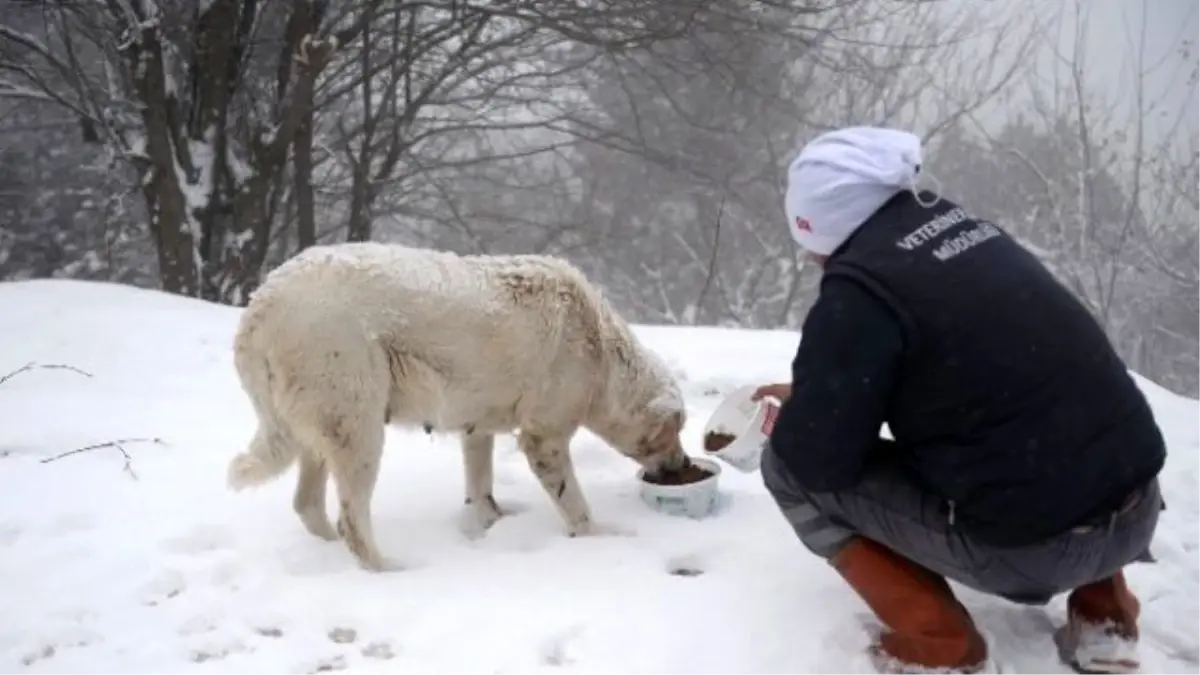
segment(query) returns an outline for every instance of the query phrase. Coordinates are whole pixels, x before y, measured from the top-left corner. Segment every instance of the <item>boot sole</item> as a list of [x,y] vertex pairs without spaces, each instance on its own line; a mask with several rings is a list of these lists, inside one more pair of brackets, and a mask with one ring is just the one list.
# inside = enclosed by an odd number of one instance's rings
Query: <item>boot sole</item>
[[1054,631],[1053,639],[1061,661],[1078,673],[1089,675],[1126,675],[1140,672],[1140,662],[1135,660],[1119,658],[1111,659],[1098,658],[1090,660],[1086,667],[1073,657],[1074,649],[1069,633],[1069,626],[1065,625]]

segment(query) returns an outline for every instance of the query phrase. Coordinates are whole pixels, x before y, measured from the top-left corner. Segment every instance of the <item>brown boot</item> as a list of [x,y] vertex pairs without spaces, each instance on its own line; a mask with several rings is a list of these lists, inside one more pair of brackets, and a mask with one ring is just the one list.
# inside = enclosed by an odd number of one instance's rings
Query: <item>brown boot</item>
[[874,542],[860,537],[848,544],[833,561],[833,565],[884,624],[885,630],[871,650],[872,659],[880,672],[891,673],[934,670],[976,673],[984,666],[987,656],[987,646],[967,611],[957,600],[945,579]]
[[1064,660],[1082,673],[1136,673],[1140,667],[1136,646],[1139,634],[1137,622],[1141,605],[1129,589],[1122,571],[1112,577],[1075,589],[1068,598],[1068,622],[1055,637]]

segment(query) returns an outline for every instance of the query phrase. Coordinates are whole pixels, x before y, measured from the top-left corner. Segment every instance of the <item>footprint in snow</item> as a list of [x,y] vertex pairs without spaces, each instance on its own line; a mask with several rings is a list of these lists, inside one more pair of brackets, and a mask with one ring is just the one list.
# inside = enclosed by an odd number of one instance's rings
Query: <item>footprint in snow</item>
[[309,674],[325,672],[330,672],[343,670],[347,667],[347,663],[345,657],[341,655],[337,655],[318,661],[316,664],[305,669],[305,672]]
[[215,617],[206,615],[194,615],[183,621],[183,622],[176,631],[182,636],[199,635],[214,632],[217,628],[217,622]]
[[21,664],[27,667],[40,662],[50,660],[62,652],[71,649],[82,649],[103,641],[103,637],[95,632],[79,626],[70,626],[55,631],[56,636],[23,655],[20,659]]
[[179,596],[187,587],[182,573],[176,570],[169,569],[162,571],[152,579],[141,587],[137,593],[140,603],[147,606],[156,606],[168,600]]
[[260,636],[276,639],[283,637],[284,633],[283,630],[277,627],[267,626],[260,627],[255,627],[254,632]]
[[694,577],[703,575],[705,572],[702,562],[698,556],[689,555],[675,557],[668,560],[666,568],[667,573],[672,576],[683,577]]
[[32,665],[40,661],[51,659],[56,655],[57,651],[56,646],[47,644],[36,650],[25,654],[21,659],[21,664],[27,667]]
[[391,644],[385,641],[377,641],[367,644],[362,650],[363,657],[380,660],[390,660],[396,656],[395,652]]
[[240,587],[238,582],[242,574],[242,566],[240,562],[236,561],[224,561],[213,566],[209,571],[209,576],[211,581],[214,586],[226,589],[231,592],[237,592]]
[[543,641],[539,649],[539,661],[544,665],[558,667],[567,666],[576,662],[576,658],[571,654],[571,646],[577,642],[583,632],[583,628],[577,624],[562,632],[551,636]]
[[197,649],[190,651],[188,657],[191,662],[199,664],[211,661],[220,661],[234,654],[251,652],[253,650],[238,642],[233,642],[226,645]]
[[[362,647],[361,652],[364,657],[379,660],[389,660],[395,657],[396,652],[391,643],[384,641],[373,641]],[[347,627],[335,627],[326,634],[332,643],[343,645],[355,644],[359,636],[355,629]],[[340,669],[336,664],[326,663],[330,670]]]

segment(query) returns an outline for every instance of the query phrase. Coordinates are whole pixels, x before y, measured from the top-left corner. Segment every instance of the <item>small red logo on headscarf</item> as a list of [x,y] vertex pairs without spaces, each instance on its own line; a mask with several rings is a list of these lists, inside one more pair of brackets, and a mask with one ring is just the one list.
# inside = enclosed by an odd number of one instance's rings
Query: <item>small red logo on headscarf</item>
[[795,225],[798,231],[803,231],[812,232],[811,224],[808,220],[798,215],[795,220]]

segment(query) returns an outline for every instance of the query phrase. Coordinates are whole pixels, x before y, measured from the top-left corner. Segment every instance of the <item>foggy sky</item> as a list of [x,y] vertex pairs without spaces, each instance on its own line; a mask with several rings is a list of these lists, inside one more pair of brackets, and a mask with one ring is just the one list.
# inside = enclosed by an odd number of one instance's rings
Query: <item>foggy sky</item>
[[[1115,98],[1131,102],[1137,77],[1139,29],[1145,19],[1146,49],[1143,70],[1147,72],[1144,80],[1146,99],[1161,101],[1164,109],[1183,112],[1187,122],[1186,129],[1195,134],[1198,128],[1200,113],[1196,87],[1187,81],[1197,62],[1196,46],[1200,31],[1200,15],[1196,0],[1082,0],[1087,10],[1086,56],[1093,85],[1104,89]],[[1068,53],[1073,42],[1072,27],[1063,25],[1059,48]],[[1151,120],[1156,126],[1166,124],[1155,115]],[[1187,45],[1186,61],[1180,54]],[[1039,70],[1045,61],[1039,60]]]

